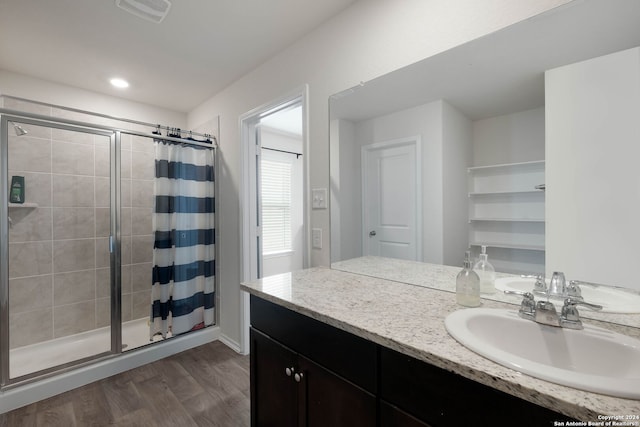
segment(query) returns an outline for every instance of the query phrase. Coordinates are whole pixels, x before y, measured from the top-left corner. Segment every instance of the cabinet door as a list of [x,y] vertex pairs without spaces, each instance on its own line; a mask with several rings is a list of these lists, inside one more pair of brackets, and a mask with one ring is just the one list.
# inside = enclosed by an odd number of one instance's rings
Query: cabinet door
[[303,376],[300,380],[301,393],[300,411],[301,409],[300,425],[312,427],[357,427],[361,426],[368,427],[376,425],[376,398],[359,387],[299,355],[299,365]]
[[252,328],[250,333],[251,371],[251,423],[253,427],[283,427],[296,426],[298,419],[298,387],[293,377],[293,373],[287,369],[296,369],[297,355],[292,351]]
[[[390,349],[382,348],[380,354],[381,358],[380,373],[380,398],[399,408],[428,425],[454,427],[482,426],[501,427],[523,426],[536,427],[553,425],[556,420],[570,420],[570,418],[474,381]],[[386,424],[386,426],[412,426],[416,424]]]
[[417,419],[394,406],[381,400],[380,409],[380,427],[429,427],[431,426]]

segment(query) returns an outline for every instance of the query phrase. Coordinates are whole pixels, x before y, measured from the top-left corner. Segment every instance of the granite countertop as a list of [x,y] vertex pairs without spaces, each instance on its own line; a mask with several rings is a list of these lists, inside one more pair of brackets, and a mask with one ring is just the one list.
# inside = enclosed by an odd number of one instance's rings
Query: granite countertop
[[[254,282],[242,283],[241,289],[264,299],[374,342],[523,399],[582,421],[598,421],[598,415],[640,415],[640,400],[622,399],[579,390],[537,379],[502,366],[474,353],[453,339],[445,330],[444,319],[449,313],[462,308],[456,304],[454,293],[321,267],[267,277]],[[429,276],[435,287],[446,286],[453,280],[448,267],[434,265]],[[513,305],[483,299],[483,307],[516,309]],[[626,329],[638,331],[618,326],[616,330]]]
[[[331,267],[338,270],[396,281],[413,285],[426,287],[455,292],[455,277],[462,267],[447,266],[414,261],[371,256],[365,256],[333,263]],[[580,311],[581,317],[640,328],[640,314],[623,314],[604,311],[600,312],[585,309]],[[497,291],[489,295],[482,294],[482,298],[519,305],[522,298],[517,295],[510,295]],[[518,275],[496,272],[496,278],[519,277]],[[625,290],[626,292],[637,293],[633,290]],[[435,280],[434,276],[440,278]]]

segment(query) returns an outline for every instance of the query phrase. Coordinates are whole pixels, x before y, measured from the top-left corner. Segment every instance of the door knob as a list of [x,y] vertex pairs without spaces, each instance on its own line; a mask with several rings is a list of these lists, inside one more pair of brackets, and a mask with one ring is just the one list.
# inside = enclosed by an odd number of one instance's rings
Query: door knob
[[376,236],[376,234],[377,234],[375,230],[369,232],[369,236],[372,237]]
[[295,373],[294,378],[295,381],[299,383],[303,378],[303,374],[301,373]]
[[285,372],[286,376],[291,377],[292,375],[295,371],[295,370],[292,366],[291,368],[287,367],[286,369],[285,367]]

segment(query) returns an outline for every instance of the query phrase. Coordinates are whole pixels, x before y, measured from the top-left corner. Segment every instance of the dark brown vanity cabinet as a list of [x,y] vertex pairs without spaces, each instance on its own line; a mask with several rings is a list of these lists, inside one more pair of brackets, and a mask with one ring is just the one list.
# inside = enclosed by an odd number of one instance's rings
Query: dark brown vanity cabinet
[[[389,423],[383,422],[382,427],[444,426],[463,427],[474,425],[481,426],[553,426],[555,421],[570,422],[571,418],[554,412],[475,381],[471,380],[390,349],[381,347],[380,352],[380,377],[379,396],[382,402],[388,402],[396,407],[401,413]],[[414,418],[402,418],[409,413]],[[382,413],[383,419],[385,414],[383,409]]]
[[[252,427],[318,426],[371,427],[377,424],[377,403],[375,395],[376,375],[376,345],[307,317],[299,315],[269,302],[252,297],[251,304],[252,325],[251,334],[251,411]],[[368,361],[362,364],[359,360]]]
[[567,417],[466,378],[366,340],[337,328],[259,298],[251,296],[251,418],[253,427],[315,426],[320,427],[420,427],[481,426],[537,426],[554,425],[554,421],[570,421]]
[[432,427],[431,425],[427,424],[403,411],[397,407],[385,401],[380,401],[380,427]]

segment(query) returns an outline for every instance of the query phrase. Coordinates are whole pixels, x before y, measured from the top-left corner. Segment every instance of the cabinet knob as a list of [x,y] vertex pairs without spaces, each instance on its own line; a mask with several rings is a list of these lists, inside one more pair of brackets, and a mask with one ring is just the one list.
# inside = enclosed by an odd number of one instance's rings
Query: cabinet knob
[[303,378],[303,374],[301,373],[295,373],[294,378],[295,381],[299,383]]
[[286,376],[291,377],[295,370],[293,367],[287,367],[286,369],[285,367],[285,372]]

